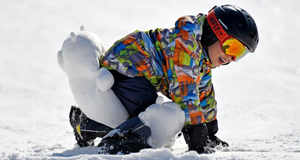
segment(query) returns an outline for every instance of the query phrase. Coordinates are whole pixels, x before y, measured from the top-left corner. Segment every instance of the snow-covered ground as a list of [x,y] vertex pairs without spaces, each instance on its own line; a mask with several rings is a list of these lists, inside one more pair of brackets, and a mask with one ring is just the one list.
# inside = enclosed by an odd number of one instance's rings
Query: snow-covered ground
[[[127,159],[125,160],[141,159],[154,160],[185,159],[189,160],[200,159],[300,159],[300,71],[298,54],[300,22],[297,18],[300,14],[300,1],[264,0],[257,1],[245,0],[229,0],[225,2],[221,0],[210,1],[192,0],[143,0],[86,1],[74,0],[53,0],[49,1],[31,0],[27,1],[17,0],[10,0],[1,2],[0,9],[0,97],[0,159]],[[207,12],[213,5],[228,3],[240,6],[249,12],[255,19],[259,29],[260,41],[257,51],[238,62],[213,70],[213,78],[219,110],[218,115],[220,129],[218,136],[230,144],[229,148],[219,148],[215,154],[205,155],[199,155],[194,152],[186,152],[187,148],[182,137],[178,139],[172,151],[168,149],[157,149],[143,150],[139,153],[127,155],[98,155],[95,147],[80,148],[76,145],[68,119],[70,105],[76,104],[70,90],[67,77],[57,64],[56,55],[61,46],[63,41],[71,31],[77,31],[81,25],[85,25],[86,29],[95,33],[102,39],[107,49],[116,40],[137,29],[144,30],[160,27],[172,27],[177,18],[183,15],[191,14],[195,15],[200,12]]]

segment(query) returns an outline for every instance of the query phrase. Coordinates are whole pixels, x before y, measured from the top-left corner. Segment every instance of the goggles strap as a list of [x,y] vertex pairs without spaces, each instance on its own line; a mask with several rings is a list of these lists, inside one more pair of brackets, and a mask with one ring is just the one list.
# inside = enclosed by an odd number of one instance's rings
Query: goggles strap
[[223,40],[226,40],[229,36],[224,30],[216,17],[214,13],[214,10],[211,10],[206,17],[207,17],[207,20],[213,31],[217,37],[220,41],[221,43],[225,41]]

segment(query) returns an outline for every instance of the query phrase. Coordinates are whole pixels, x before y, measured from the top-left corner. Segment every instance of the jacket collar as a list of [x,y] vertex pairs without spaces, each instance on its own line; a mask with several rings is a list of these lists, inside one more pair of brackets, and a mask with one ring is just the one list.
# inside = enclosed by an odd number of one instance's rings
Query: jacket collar
[[204,47],[203,46],[203,51],[204,59],[202,60],[204,60],[206,65],[213,69],[214,68],[216,68],[211,62],[209,58],[209,57],[208,53]]

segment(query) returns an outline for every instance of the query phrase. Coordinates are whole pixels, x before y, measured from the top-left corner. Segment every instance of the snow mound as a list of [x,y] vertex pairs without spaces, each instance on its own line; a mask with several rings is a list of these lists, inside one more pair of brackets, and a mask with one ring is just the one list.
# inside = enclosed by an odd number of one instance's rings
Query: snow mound
[[105,51],[102,42],[98,36],[91,32],[85,31],[84,27],[81,27],[81,32],[71,32],[70,36],[63,42],[62,50],[58,52],[58,64],[67,75],[69,79],[69,82],[73,96],[81,109],[88,117],[98,122],[114,128],[125,121],[129,116],[127,112],[119,100],[110,88],[111,88],[114,82],[113,77],[105,68],[99,68],[99,58]]

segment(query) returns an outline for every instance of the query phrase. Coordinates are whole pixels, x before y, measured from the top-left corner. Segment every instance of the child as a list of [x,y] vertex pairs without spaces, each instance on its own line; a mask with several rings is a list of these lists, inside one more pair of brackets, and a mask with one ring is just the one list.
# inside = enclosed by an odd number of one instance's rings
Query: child
[[[220,144],[226,147],[228,144],[214,135],[218,132],[217,111],[217,104],[211,79],[211,69],[237,61],[250,52],[254,52],[257,46],[259,38],[257,28],[254,19],[244,10],[238,7],[231,5],[224,5],[220,6],[215,6],[207,15],[199,14],[196,16],[185,16],[178,19],[174,28],[166,29],[158,29],[146,31],[136,31],[115,42],[113,46],[101,57],[100,62],[101,67],[108,69],[115,79],[112,89],[124,106],[131,117],[119,126],[115,130],[102,124],[95,122],[84,115],[79,108],[71,107],[70,118],[71,125],[74,129],[76,138],[80,146],[93,145],[93,141],[97,136],[103,137],[104,133],[111,132],[102,139],[98,146],[100,153],[107,153],[114,154],[120,152],[124,153],[137,152],[142,149],[153,147],[147,141],[151,133],[151,127],[144,124],[139,117],[140,113],[146,110],[146,108],[155,103],[157,98],[157,92],[160,92],[180,106],[185,113],[185,124],[182,130],[186,143],[188,144],[189,150],[193,150],[199,153],[209,153],[212,151],[209,147],[214,147]],[[80,130],[91,130],[91,132],[82,133]],[[76,124],[80,124],[81,129],[76,128]]]

